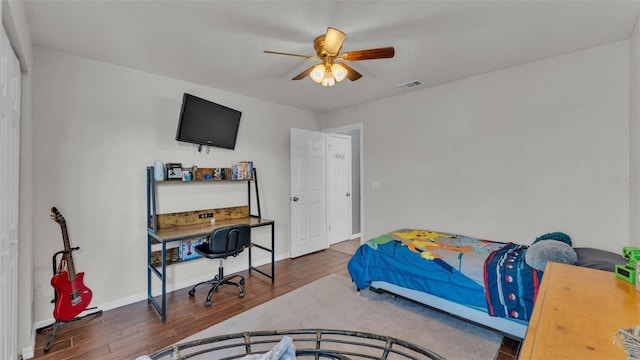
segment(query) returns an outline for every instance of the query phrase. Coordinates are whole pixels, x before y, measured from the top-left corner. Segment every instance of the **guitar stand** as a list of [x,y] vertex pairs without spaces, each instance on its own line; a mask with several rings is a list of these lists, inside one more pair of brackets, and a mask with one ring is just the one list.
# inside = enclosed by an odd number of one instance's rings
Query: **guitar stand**
[[[76,317],[73,319],[66,321],[62,321],[58,320],[54,323],[50,325],[37,329],[44,333],[51,331],[46,345],[44,349],[45,352],[48,352],[51,346],[52,341],[56,333],[59,326],[64,324],[69,323],[80,320],[86,317],[91,316],[103,314],[103,310],[98,310],[91,313]],[[90,307],[84,311],[89,310],[97,309],[97,307]]]
[[[103,310],[97,310],[97,311],[80,316],[78,316],[70,320],[65,321],[57,320],[53,324],[45,326],[36,330],[45,333],[51,331],[46,345],[44,349],[45,353],[49,351],[52,341],[60,325],[80,320],[86,317],[91,316],[103,314]],[[75,247],[67,251],[59,251],[54,254],[52,258],[52,263],[53,275],[57,275],[57,266],[58,262],[57,257],[71,252],[79,249],[79,247]],[[57,303],[58,295],[54,288],[54,298],[50,303]],[[90,307],[84,310],[84,311],[97,309],[97,307]]]

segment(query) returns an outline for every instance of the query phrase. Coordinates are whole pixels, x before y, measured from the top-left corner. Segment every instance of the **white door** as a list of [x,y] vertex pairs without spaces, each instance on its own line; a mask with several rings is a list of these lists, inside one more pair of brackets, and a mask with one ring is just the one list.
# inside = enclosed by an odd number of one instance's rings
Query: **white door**
[[0,176],[0,359],[18,359],[17,342],[18,284],[18,272],[19,186],[19,175],[20,121],[20,85],[21,75],[18,61],[10,46],[6,33],[3,27],[0,36],[0,162],[6,175]]
[[290,223],[291,257],[296,257],[327,248],[327,239],[326,158],[326,134],[314,131],[298,129],[290,129]]
[[351,137],[347,135],[333,134],[327,134],[327,162],[328,184],[328,245],[330,245],[350,239],[352,234],[352,201],[351,196],[352,190],[351,141]]

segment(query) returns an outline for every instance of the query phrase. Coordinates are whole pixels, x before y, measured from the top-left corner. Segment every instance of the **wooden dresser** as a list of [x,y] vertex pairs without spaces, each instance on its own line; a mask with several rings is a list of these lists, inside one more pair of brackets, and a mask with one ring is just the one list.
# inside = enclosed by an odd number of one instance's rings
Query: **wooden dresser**
[[613,343],[613,334],[619,329],[640,325],[640,292],[635,291],[635,285],[616,278],[615,273],[555,263],[547,263],[545,271],[532,316],[519,357],[519,359],[627,359],[623,348]]

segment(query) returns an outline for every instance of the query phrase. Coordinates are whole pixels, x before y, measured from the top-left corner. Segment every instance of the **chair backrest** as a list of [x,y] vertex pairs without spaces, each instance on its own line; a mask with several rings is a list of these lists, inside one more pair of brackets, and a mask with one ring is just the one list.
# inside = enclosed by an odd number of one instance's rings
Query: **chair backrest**
[[213,230],[209,237],[209,247],[212,253],[219,254],[225,254],[224,257],[231,256],[236,256],[243,251],[245,247],[249,245],[251,241],[251,230],[249,225],[243,224],[224,227]]

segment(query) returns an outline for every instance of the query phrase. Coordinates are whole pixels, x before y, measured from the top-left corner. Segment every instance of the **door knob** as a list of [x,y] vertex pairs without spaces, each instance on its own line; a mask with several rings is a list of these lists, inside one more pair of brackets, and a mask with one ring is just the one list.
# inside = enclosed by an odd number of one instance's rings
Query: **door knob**
[[292,200],[295,202],[299,200],[299,198],[294,196],[293,198],[292,196]]

